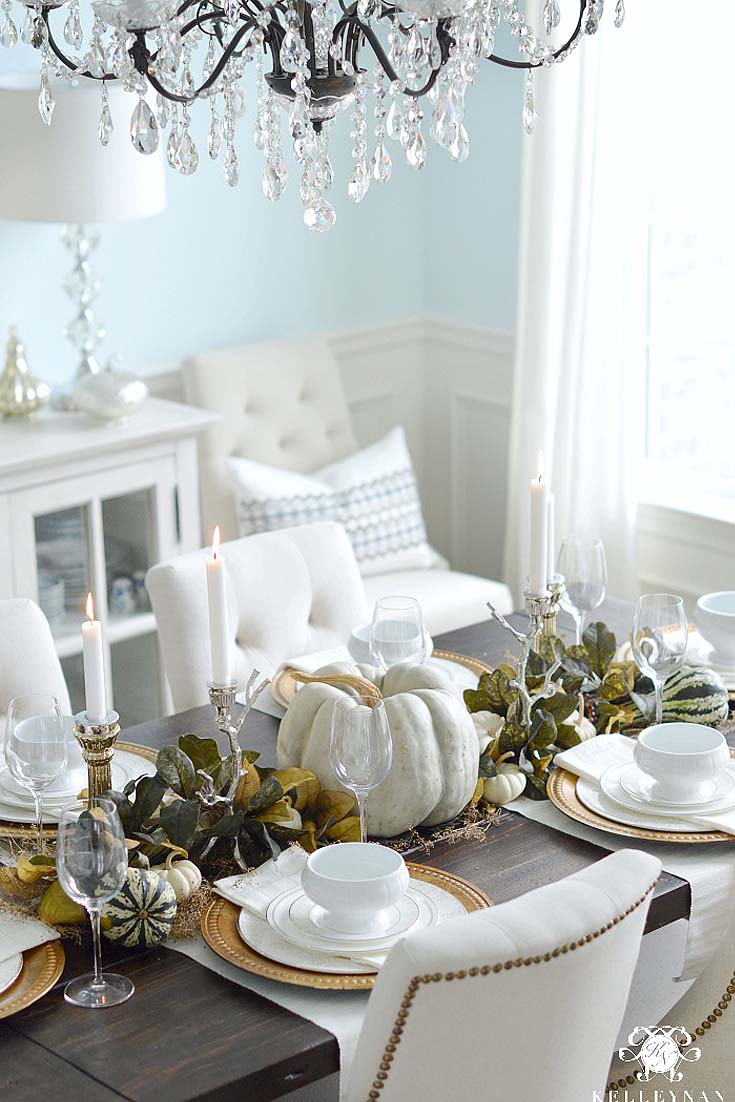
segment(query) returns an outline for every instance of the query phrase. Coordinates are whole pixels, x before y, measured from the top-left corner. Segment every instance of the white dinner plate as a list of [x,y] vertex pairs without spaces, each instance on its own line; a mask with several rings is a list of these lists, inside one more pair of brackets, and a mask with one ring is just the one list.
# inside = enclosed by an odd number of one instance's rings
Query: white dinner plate
[[[640,806],[658,810],[664,808],[668,808],[680,814],[692,814],[695,808],[703,808],[707,811],[715,810],[714,804],[735,795],[735,771],[731,768],[727,768],[716,781],[711,796],[705,800],[696,797],[686,801],[676,802],[664,799],[654,793],[656,780],[644,772],[634,762],[627,765],[620,775],[620,785],[625,793],[637,801]],[[735,798],[732,802],[725,807],[735,806]]]
[[611,821],[628,826],[635,826],[643,829],[679,833],[699,833],[710,828],[693,823],[689,820],[664,817],[651,812],[635,811],[618,804],[604,794],[597,783],[579,778],[576,785],[576,794],[581,803],[590,810]]
[[0,963],[0,994],[13,984],[22,970],[23,964],[23,958],[22,954],[17,954]]
[[291,967],[295,967],[317,972],[330,972],[342,974],[374,974],[377,970],[375,966],[358,963],[341,956],[297,946],[289,942],[265,920],[242,909],[238,921],[238,931],[245,942],[254,950],[267,958]]
[[425,894],[409,889],[397,907],[397,920],[386,931],[366,936],[349,935],[330,931],[316,924],[313,917],[314,905],[308,898],[301,887],[297,885],[273,901],[269,907],[266,918],[269,924],[293,944],[325,952],[348,953],[352,951],[358,952],[387,951],[397,939],[410,929],[425,928],[435,924],[438,919],[438,908]]
[[735,785],[725,796],[698,804],[690,805],[667,805],[652,799],[643,800],[631,795],[624,782],[626,773],[631,769],[631,763],[612,765],[605,771],[600,779],[600,787],[605,796],[622,806],[632,810],[669,817],[718,813],[735,808]]

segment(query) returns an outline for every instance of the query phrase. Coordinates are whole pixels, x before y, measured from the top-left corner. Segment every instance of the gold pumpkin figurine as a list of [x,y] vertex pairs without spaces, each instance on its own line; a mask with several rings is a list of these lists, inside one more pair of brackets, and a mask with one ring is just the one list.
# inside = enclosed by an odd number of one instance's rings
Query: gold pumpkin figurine
[[18,339],[15,329],[10,327],[7,346],[5,368],[0,378],[0,414],[6,417],[21,416],[29,416],[49,400],[50,387],[37,378],[30,370],[25,359],[23,345]]

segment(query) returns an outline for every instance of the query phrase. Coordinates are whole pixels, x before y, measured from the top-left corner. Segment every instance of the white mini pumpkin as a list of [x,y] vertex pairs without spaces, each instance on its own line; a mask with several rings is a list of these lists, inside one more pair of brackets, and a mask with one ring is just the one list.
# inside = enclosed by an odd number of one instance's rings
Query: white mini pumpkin
[[493,777],[486,778],[483,787],[483,798],[488,802],[498,806],[506,805],[522,794],[525,789],[527,781],[526,775],[517,764],[503,759],[513,756],[511,751],[496,761],[497,774]]
[[174,891],[177,902],[188,899],[202,884],[202,875],[199,869],[193,862],[186,859],[175,860],[175,855],[171,854],[168,858],[164,869],[158,869],[154,870],[170,884]]
[[[476,729],[458,690],[446,674],[434,667],[402,665],[391,668],[382,679],[374,678],[383,695],[393,746],[393,762],[387,779],[369,795],[367,809],[367,832],[374,837],[392,837],[418,825],[432,825],[450,820],[460,812],[472,798],[477,782],[480,748]],[[329,743],[332,711],[336,700],[346,695],[341,687],[313,682],[298,690],[281,723],[278,739],[278,768],[301,767],[314,771],[324,788],[341,787],[333,774],[329,760]],[[368,672],[347,664],[335,664],[317,672],[319,676],[347,673],[359,677]]]

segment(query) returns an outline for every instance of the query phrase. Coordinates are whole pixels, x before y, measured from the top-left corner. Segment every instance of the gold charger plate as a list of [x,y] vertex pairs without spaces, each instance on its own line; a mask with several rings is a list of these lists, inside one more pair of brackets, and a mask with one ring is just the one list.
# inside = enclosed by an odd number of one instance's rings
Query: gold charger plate
[[434,649],[432,653],[432,657],[456,663],[469,669],[479,677],[484,673],[488,672],[492,672],[493,667],[479,659],[453,652],[438,649]]
[[722,831],[682,832],[646,829],[618,823],[608,819],[589,809],[578,799],[576,791],[577,775],[558,767],[552,771],[547,784],[547,794],[552,803],[561,811],[573,820],[602,831],[620,836],[643,839],[649,841],[688,844],[697,844],[717,842],[735,842],[735,836]]
[[[20,843],[27,841],[34,843],[38,837],[35,825],[15,823],[7,820],[0,820],[0,838],[11,838]],[[118,741],[115,748],[138,756],[148,761],[155,763],[157,759],[158,750],[136,744]],[[43,828],[43,837],[52,841],[56,836],[57,828],[54,824]]]
[[55,985],[63,970],[65,961],[65,954],[60,940],[53,940],[23,953],[23,967],[19,975],[12,985],[0,994],[0,1019],[8,1017],[31,1005],[43,996]]
[[[202,916],[201,925],[202,934],[209,945],[220,957],[244,970],[269,979],[300,986],[333,990],[365,990],[373,987],[377,975],[322,973],[285,965],[260,955],[244,942],[238,931],[239,908],[228,900],[218,897],[211,902]],[[462,903],[468,912],[492,906],[492,900],[478,888],[459,877],[439,869],[412,863],[406,863],[412,878],[433,884],[446,890]]]

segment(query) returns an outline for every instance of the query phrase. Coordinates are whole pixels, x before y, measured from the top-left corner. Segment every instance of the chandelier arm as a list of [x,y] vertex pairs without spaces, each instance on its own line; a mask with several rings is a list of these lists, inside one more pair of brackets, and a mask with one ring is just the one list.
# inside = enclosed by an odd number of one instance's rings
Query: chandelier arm
[[53,35],[49,22],[49,16],[51,9],[44,6],[41,9],[41,15],[46,25],[49,45],[52,51],[59,61],[69,70],[82,77],[99,81],[112,81],[117,79],[114,73],[99,75],[92,74],[89,70],[79,71],[77,64],[74,60],[68,57],[58,45]]
[[212,72],[205,82],[189,95],[174,93],[167,89],[150,70],[147,64],[142,71],[153,89],[169,101],[184,104],[191,104],[200,96],[211,88],[217,81],[245,35],[249,31],[255,26],[255,20],[250,19],[240,27],[228,44]]
[[[581,36],[585,11],[587,7],[588,0],[580,0],[580,11],[578,21],[574,30],[565,43],[552,53],[553,60],[558,60]],[[484,59],[512,69],[529,70],[545,66],[545,62],[517,61],[505,58],[495,54],[491,54]]]
[[225,18],[223,13],[219,10],[198,15],[183,26],[180,31],[182,37],[189,33],[196,28],[203,29],[203,23],[221,21]]
[[[362,23],[354,17],[347,17],[339,23],[356,23],[371,47],[377,60],[391,82],[398,80],[398,76],[375,33],[371,27]],[[420,98],[429,92],[434,85],[447,59],[449,48],[451,44],[451,38],[448,34],[442,36],[443,41],[439,40],[442,52],[442,61],[439,67],[432,70],[424,86],[418,89],[404,89],[404,94],[415,99]]]

